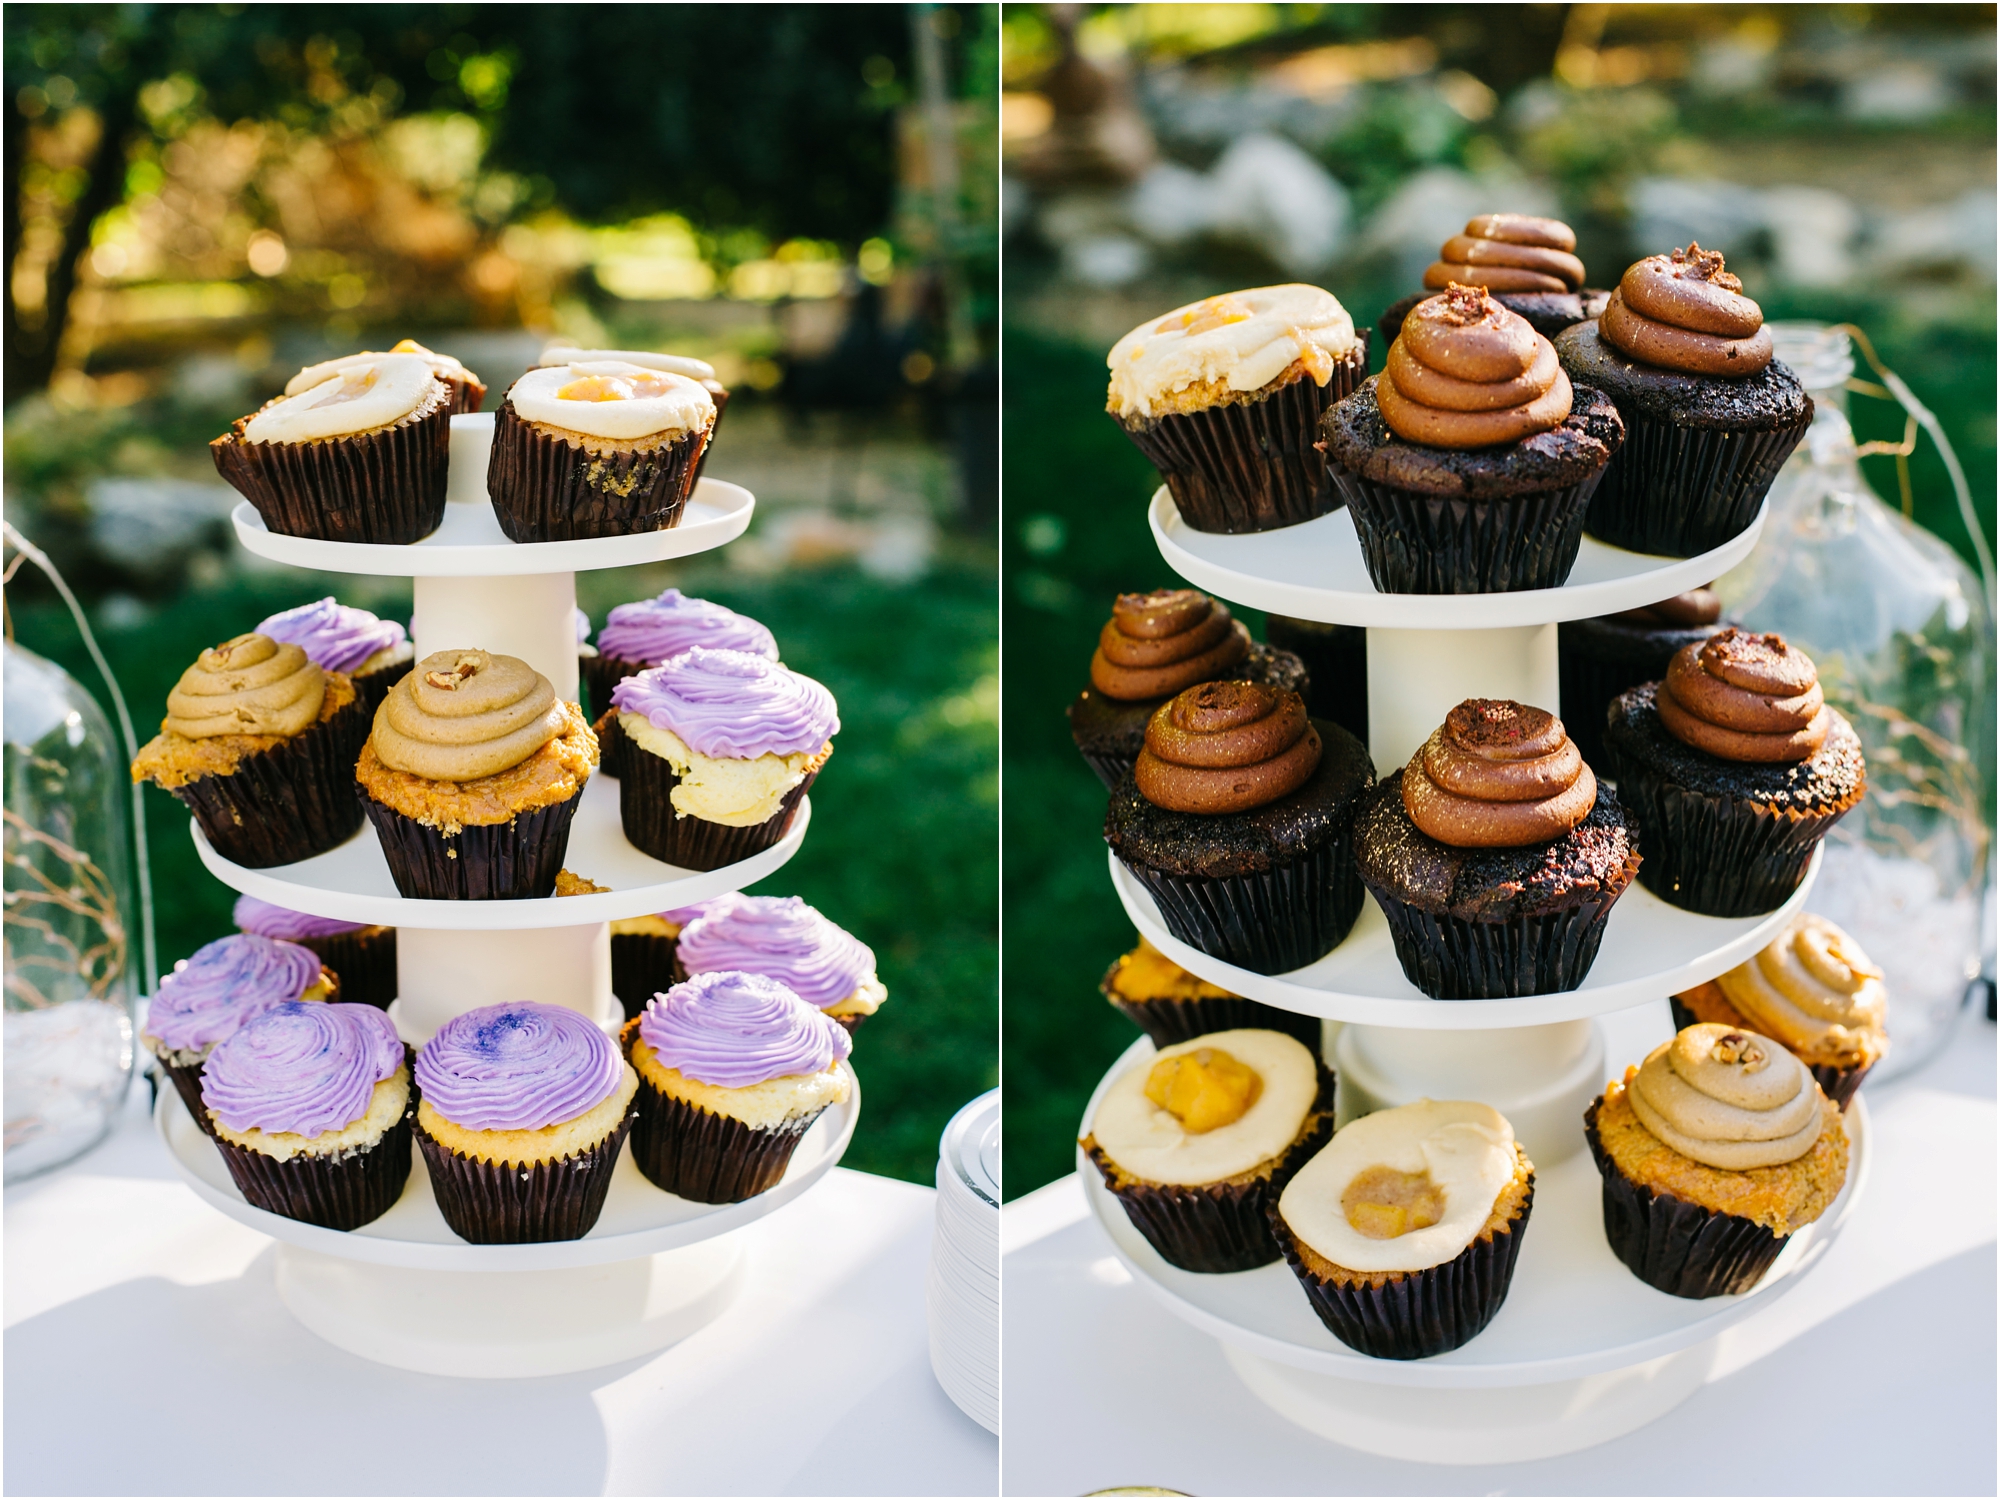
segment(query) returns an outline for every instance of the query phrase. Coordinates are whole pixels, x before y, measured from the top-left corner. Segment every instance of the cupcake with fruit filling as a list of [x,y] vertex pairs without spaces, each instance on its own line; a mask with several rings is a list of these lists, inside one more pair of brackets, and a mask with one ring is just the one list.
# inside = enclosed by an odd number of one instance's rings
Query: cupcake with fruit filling
[[376,1220],[398,1202],[411,1170],[412,1092],[404,1045],[385,1013],[362,1005],[283,1003],[255,1017],[214,1049],[203,1078],[201,1095],[218,1148],[238,1189],[255,1208],[345,1232]]
[[482,1007],[451,1019],[421,1048],[415,1074],[420,1097],[415,1129],[440,1211],[454,1234],[478,1244],[579,1240],[591,1230],[601,1213],[619,1151],[631,1126],[638,1080],[603,1030],[581,1013],[546,1003],[512,1002]]
[[1882,974],[1848,933],[1820,916],[1801,912],[1772,943],[1744,963],[1716,979],[1672,997],[1676,1025],[1684,1027],[1704,1022],[1756,1033],[1778,1043],[1804,1063],[1823,1092],[1844,1112],[1870,1070],[1889,1050],[1885,1027],[1886,995]]
[[662,1190],[697,1203],[742,1202],[779,1184],[802,1137],[825,1110],[850,1098],[850,1083],[841,1065],[852,1049],[848,1032],[774,978],[720,970],[699,975],[656,997],[620,1035],[641,1084],[632,1155],[642,1174]]
[[1609,616],[1563,622],[1558,626],[1561,714],[1588,762],[1606,763],[1602,735],[1612,699],[1629,689],[1663,678],[1674,654],[1689,645],[1698,645],[1730,624],[1722,619],[1722,602],[1712,588],[1703,587],[1650,605]]
[[209,444],[220,475],[247,498],[273,533],[331,541],[377,544],[413,544],[437,529],[444,515],[453,391],[426,359],[411,353],[362,357],[309,386],[278,398]]
[[1261,531],[1303,522],[1336,508],[1340,502],[1312,445],[1320,413],[1354,389],[1366,370],[1366,338],[1334,296],[1317,287],[1291,284],[1246,290],[1209,298],[1143,324],[1119,340],[1109,353],[1108,411],[1161,475],[1184,521],[1198,531],[1231,533]]
[[700,902],[668,911],[610,922],[612,985],[628,1020],[636,1018],[653,996],[662,993],[684,976],[676,973],[675,958],[681,932],[712,903]]
[[141,749],[130,770],[133,781],[149,780],[187,806],[215,851],[234,864],[259,869],[291,863],[331,850],[353,836],[361,825],[360,811],[347,784],[368,733],[368,714],[347,674],[317,667],[302,648],[251,633],[203,651],[169,694],[160,732]]
[[576,705],[558,700],[549,681],[517,658],[472,649],[432,653],[394,687],[378,712],[353,774],[400,894],[409,898],[446,900],[539,898],[553,894],[584,785],[597,763],[597,740]]
[[1168,1263],[1193,1272],[1224,1273],[1254,1269],[1280,1258],[1267,1215],[1294,1174],[1332,1135],[1334,1078],[1315,1053],[1291,1036],[1262,1029],[1232,1029],[1170,1045],[1120,1073],[1100,1098],[1079,1144],[1133,1225]]
[[1115,854],[1152,895],[1171,935],[1193,948],[1258,973],[1279,973],[1310,964],[1343,941],[1359,913],[1364,895],[1354,867],[1354,811],[1374,779],[1373,765],[1361,743],[1332,723],[1310,721],[1299,694],[1247,683],[1221,682],[1191,687],[1154,712],[1136,768],[1111,793],[1104,836]]
[[[410,339],[402,339],[392,346],[388,354],[414,356],[427,362],[437,378],[445,382],[452,394],[451,414],[477,413],[480,409],[488,387],[456,358],[430,350]],[[364,352],[342,357],[306,368],[287,382],[284,395],[297,396],[332,377],[384,357],[378,352]]]
[[1423,279],[1426,290],[1400,300],[1383,313],[1376,326],[1386,346],[1397,338],[1406,315],[1416,304],[1454,284],[1486,287],[1495,301],[1524,318],[1543,336],[1552,338],[1564,328],[1601,314],[1609,294],[1602,290],[1584,288],[1585,268],[1574,253],[1577,239],[1569,226],[1554,219],[1510,213],[1477,215],[1466,224],[1463,233],[1446,241]]
[[1778,907],[1797,889],[1822,838],[1865,794],[1866,771],[1860,741],[1847,719],[1825,703],[1812,660],[1778,636],[1728,628],[1676,652],[1663,680],[1627,691],[1612,702],[1605,733],[1607,769],[1646,836],[1647,862],[1639,878],[1654,895],[1692,912],[1727,917],[1754,915]]
[[340,977],[341,1000],[386,1009],[397,995],[396,932],[392,927],[352,922],[295,911],[243,894],[235,902],[233,919],[240,932],[296,944],[316,954],[325,966]]
[[[589,691],[591,710],[600,720],[616,718],[611,701],[615,689],[624,678],[657,666],[693,647],[748,652],[778,662],[780,651],[770,631],[758,622],[714,602],[685,596],[676,588],[668,588],[655,598],[613,606],[598,637],[593,655],[579,658],[580,674]],[[600,722],[600,735],[608,727]]]
[[372,717],[392,686],[411,670],[415,654],[404,626],[394,621],[383,620],[368,611],[338,604],[331,595],[318,601],[272,615],[258,625],[255,632],[277,642],[299,646],[314,664],[328,671],[345,673],[351,680],[367,714]]
[[1628,267],[1600,317],[1568,329],[1558,336],[1558,352],[1571,379],[1607,392],[1625,422],[1628,438],[1591,500],[1586,530],[1600,540],[1640,553],[1693,556],[1722,546],[1753,522],[1775,477],[1810,425],[1814,404],[1790,369],[1775,358],[1759,304],[1741,294],[1741,281],[1724,270],[1724,256],[1693,245]]
[[1480,593],[1559,587],[1574,565],[1591,496],[1624,436],[1619,414],[1606,394],[1586,386],[1572,386],[1547,338],[1480,288],[1455,285],[1412,308],[1388,354],[1385,371],[1327,412],[1318,429],[1333,481],[1350,509],[1369,576],[1378,591],[1404,593]]
[[1141,1028],[1157,1047],[1166,1047],[1215,1032],[1248,1028],[1283,1032],[1317,1053],[1323,1025],[1318,1018],[1290,1012],[1236,995],[1182,968],[1140,936],[1135,948],[1115,961],[1100,982],[1100,992],[1112,1006]]
[[1638,834],[1610,788],[1600,785],[1557,718],[1543,710],[1504,700],[1471,699],[1458,705],[1411,759],[1364,798],[1354,824],[1358,873],[1386,915],[1399,962],[1411,983],[1434,999],[1474,999],[1524,996],[1576,989],[1593,964],[1613,905],[1641,868]]
[[1846,1180],[1850,1147],[1837,1109],[1799,1060],[1761,1035],[1704,1022],[1684,1029],[1606,1089],[1585,1113],[1586,1138],[1603,1180],[1603,1218],[1609,1246],[1633,1274],[1660,1291],[1690,1299],[1750,1291],[1769,1268],[1790,1236],[1821,1217],[1833,1204]]
[[1082,756],[1109,789],[1131,770],[1144,746],[1146,725],[1154,711],[1182,690],[1204,681],[1241,680],[1306,694],[1309,686],[1303,664],[1291,653],[1253,642],[1244,626],[1232,618],[1227,606],[1195,590],[1174,589],[1118,596],[1090,662],[1090,683],[1067,708],[1072,737]]
[[1343,1343],[1374,1358],[1418,1359],[1460,1348],[1487,1327],[1507,1295],[1533,1202],[1534,1170],[1505,1118],[1485,1103],[1424,1101],[1372,1113],[1352,1122],[1291,1178],[1270,1216],[1277,1241],[1321,1322]]
[[749,972],[776,979],[852,1034],[886,999],[886,988],[879,979],[873,950],[798,897],[754,897],[731,894],[713,901],[681,931],[676,960],[680,978],[721,971]]
[[601,361],[618,361],[653,370],[671,373],[694,380],[707,392],[714,406],[715,414],[709,440],[696,464],[695,477],[698,482],[714,443],[730,394],[717,377],[714,367],[699,359],[650,351],[608,350],[583,350],[557,344],[545,350],[539,362],[542,367]]

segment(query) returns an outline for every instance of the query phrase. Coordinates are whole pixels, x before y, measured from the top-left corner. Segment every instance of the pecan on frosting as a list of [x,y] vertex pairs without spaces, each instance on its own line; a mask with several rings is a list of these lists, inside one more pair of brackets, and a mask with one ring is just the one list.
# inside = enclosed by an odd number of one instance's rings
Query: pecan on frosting
[[518,658],[475,650],[452,650],[428,655],[394,686],[376,714],[370,741],[377,757],[391,769],[436,781],[467,782],[500,773],[526,760],[565,730],[564,708],[547,680]]
[[1442,843],[1459,848],[1517,847],[1554,839],[1568,833],[1589,815],[1596,802],[1596,780],[1558,718],[1546,711],[1507,700],[1470,699],[1457,705],[1411,760],[1400,779],[1403,805],[1418,829]]
[[203,651],[170,692],[162,728],[193,740],[231,735],[295,736],[319,718],[327,685],[326,671],[312,663],[300,645],[276,642],[253,631]]
[[1823,1096],[1803,1064],[1777,1044],[1761,1036],[1715,1023],[1702,1023],[1687,1028],[1649,1054],[1630,1085],[1630,1102],[1642,1125],[1660,1141],[1686,1157],[1723,1170],[1746,1170],[1794,1161],[1810,1150],[1824,1126]]
[[1213,815],[1242,812],[1278,800],[1301,787],[1317,769],[1323,750],[1298,693],[1247,682],[1206,682],[1186,690],[1152,713],[1135,770],[1138,791],[1150,802],[1169,810]]
[[1712,588],[1704,586],[1643,607],[1621,612],[1612,618],[1648,627],[1684,629],[1714,624],[1722,617],[1722,601]]
[[1598,322],[1601,337],[1633,360],[1687,374],[1742,378],[1759,373],[1773,360],[1773,342],[1758,304],[1741,293],[1741,281],[1724,269],[1724,256],[1691,243],[1687,248],[1646,258],[1627,268]]
[[1452,284],[1441,296],[1426,299],[1411,310],[1389,351],[1384,376],[1376,383],[1376,398],[1384,422],[1401,439],[1430,448],[1469,449],[1514,442],[1557,427],[1571,414],[1571,384],[1559,365],[1553,345],[1520,316],[1490,298],[1485,289]]
[[1441,291],[1453,283],[1483,286],[1495,291],[1522,293],[1560,293],[1576,291],[1582,286],[1585,274],[1582,262],[1574,255],[1575,236],[1568,226],[1556,220],[1516,214],[1487,214],[1469,220],[1463,233],[1445,242],[1436,261],[1425,271],[1424,286]]
[[1811,659],[1775,634],[1758,635],[1731,626],[1676,653],[1654,698],[1662,724],[1675,738],[1699,750],[1729,761],[1775,764],[1800,762],[1809,758],[1824,744],[1832,721]]
[[1103,628],[1089,668],[1093,687],[1105,697],[1128,702],[1167,696],[1222,674],[1246,658],[1251,643],[1246,628],[1233,620],[1226,606],[1195,590],[1177,589],[1118,596],[1112,618]]

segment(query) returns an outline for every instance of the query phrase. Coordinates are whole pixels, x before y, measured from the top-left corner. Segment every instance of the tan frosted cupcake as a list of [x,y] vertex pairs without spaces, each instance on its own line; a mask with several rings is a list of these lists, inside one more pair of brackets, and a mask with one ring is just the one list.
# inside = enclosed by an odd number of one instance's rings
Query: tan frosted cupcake
[[[488,386],[458,359],[431,350],[406,337],[394,344],[388,354],[414,356],[425,361],[437,378],[445,382],[452,392],[451,414],[477,413],[480,409]],[[370,351],[341,357],[305,368],[289,381],[285,389],[286,397],[298,395],[335,376],[382,358],[382,353]]]

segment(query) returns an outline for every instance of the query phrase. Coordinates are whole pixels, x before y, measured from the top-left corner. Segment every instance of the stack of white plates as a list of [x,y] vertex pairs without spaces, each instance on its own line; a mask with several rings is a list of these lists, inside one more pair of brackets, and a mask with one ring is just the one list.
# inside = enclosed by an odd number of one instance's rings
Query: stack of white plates
[[927,1309],[933,1370],[945,1391],[966,1414],[997,1435],[999,1424],[999,1282],[1000,1108],[997,1089],[977,1097],[955,1115],[943,1133],[937,1179],[936,1219],[927,1290]]

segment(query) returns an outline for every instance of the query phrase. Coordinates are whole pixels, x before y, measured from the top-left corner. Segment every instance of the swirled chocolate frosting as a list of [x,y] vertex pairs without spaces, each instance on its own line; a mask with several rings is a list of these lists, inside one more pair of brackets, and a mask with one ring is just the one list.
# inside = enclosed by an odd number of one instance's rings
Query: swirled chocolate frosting
[[1558,426],[1571,414],[1572,390],[1552,344],[1517,314],[1491,299],[1484,288],[1451,284],[1444,293],[1412,307],[1388,353],[1384,379],[1377,381],[1376,398],[1384,421],[1399,438],[1428,448],[1467,449],[1514,442]]
[[1400,782],[1405,809],[1421,831],[1444,844],[1462,848],[1517,847],[1559,838],[1585,820],[1596,803],[1596,779],[1558,718],[1544,710],[1506,700],[1469,699],[1454,707],[1409,763]]
[[528,759],[563,731],[562,706],[549,682],[520,659],[476,650],[453,650],[428,655],[392,688],[376,714],[370,741],[379,759],[388,767],[431,780],[465,782],[500,773]]
[[203,651],[169,693],[163,728],[191,739],[236,735],[296,736],[319,718],[326,686],[326,671],[312,663],[302,647],[250,632]]
[[1132,701],[1164,697],[1223,674],[1247,657],[1251,643],[1246,629],[1232,618],[1227,606],[1193,589],[1174,589],[1118,595],[1112,617],[1103,628],[1089,668],[1093,687],[1107,698]]
[[1721,618],[1723,602],[1712,588],[1704,587],[1683,593],[1647,606],[1620,612],[1610,618],[1646,627],[1670,629],[1687,629],[1713,624]]
[[1774,349],[1758,303],[1742,294],[1740,280],[1724,270],[1724,256],[1691,243],[1687,248],[1649,257],[1628,267],[1599,320],[1600,336],[1633,360],[1686,374],[1741,378],[1756,374],[1770,364]]
[[1425,271],[1424,286],[1441,291],[1453,283],[1480,286],[1499,292],[1574,292],[1582,286],[1585,274],[1582,262],[1574,255],[1575,235],[1568,225],[1552,219],[1505,213],[1478,216],[1467,222],[1463,233],[1445,242],[1436,261]]
[[1822,1095],[1807,1068],[1788,1052],[1767,1038],[1714,1023],[1702,1023],[1685,1029],[1649,1054],[1630,1085],[1631,1106],[1645,1128],[1674,1151],[1709,1166],[1736,1172],[1797,1160],[1812,1148],[1823,1127]]
[[1662,725],[1671,735],[1692,747],[1725,760],[1754,763],[1793,763],[1811,758],[1824,743],[1832,721],[1811,659],[1775,634],[1757,634],[1731,627],[1675,653],[1655,698]]
[[1208,815],[1242,812],[1280,799],[1303,786],[1320,764],[1322,743],[1297,692],[1244,682],[1206,682],[1186,690],[1152,713],[1135,770],[1138,789],[1148,801],[1170,810]]

